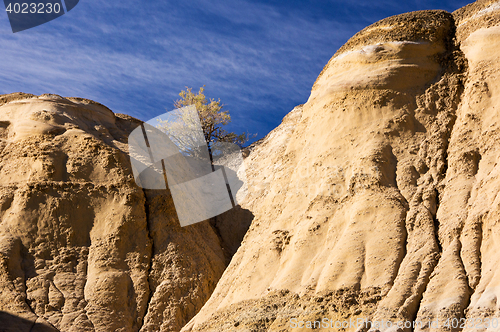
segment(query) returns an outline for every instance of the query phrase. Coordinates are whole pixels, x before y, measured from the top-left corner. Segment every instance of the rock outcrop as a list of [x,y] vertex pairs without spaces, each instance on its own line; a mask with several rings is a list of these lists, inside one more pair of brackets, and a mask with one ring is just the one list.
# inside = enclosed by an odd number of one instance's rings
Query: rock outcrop
[[[498,331],[500,284],[499,227],[500,205],[500,2],[478,1],[451,14],[443,11],[421,11],[390,17],[364,29],[348,41],[327,64],[315,83],[307,103],[287,116],[281,125],[252,150],[246,161],[249,194],[242,206],[255,215],[252,225],[208,302],[182,331],[291,331],[301,323],[330,319],[314,330],[381,331]],[[334,328],[332,324],[350,320],[357,324]]]
[[225,258],[218,235],[207,221],[187,228],[180,227],[170,195],[163,191],[143,190],[135,184],[127,151],[127,136],[140,122],[128,116],[115,114],[102,105],[88,100],[47,95],[10,94],[0,98],[0,331],[17,331],[178,331],[205,303],[226,267]]
[[141,122],[112,112],[104,106],[85,99],[15,94],[0,96],[0,329],[6,327],[16,331],[229,331],[291,331],[303,326],[303,330],[341,331],[500,331],[500,112],[500,2],[480,0],[453,13],[442,11],[421,11],[391,17],[371,25],[351,38],[329,61],[315,83],[307,103],[295,108],[274,131],[245,151],[246,197],[240,206],[210,221],[180,228],[169,192],[140,189],[134,182],[127,153],[127,135]]

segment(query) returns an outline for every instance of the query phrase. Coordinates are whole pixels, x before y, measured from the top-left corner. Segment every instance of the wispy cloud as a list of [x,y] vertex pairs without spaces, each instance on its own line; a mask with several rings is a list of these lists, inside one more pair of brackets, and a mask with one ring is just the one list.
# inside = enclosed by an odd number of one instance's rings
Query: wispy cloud
[[[434,1],[414,1],[408,4],[386,0],[377,2],[364,0],[356,3],[320,0],[314,3],[297,1],[250,1],[238,0],[146,2],[136,0],[108,1],[99,0],[91,1],[82,0],[71,12],[56,20],[36,28],[15,34],[11,33],[5,17],[0,18],[0,93],[21,91],[39,94],[48,92],[90,98],[105,104],[115,111],[127,113],[145,120],[158,115],[171,106],[179,91],[186,86],[197,87],[205,84],[208,95],[222,100],[233,113],[232,130],[258,132],[260,137],[277,125],[283,116],[297,104],[306,101],[312,84],[322,68],[338,47],[361,28],[382,17],[413,9],[432,8]],[[450,3],[446,5],[450,11],[459,5]]]

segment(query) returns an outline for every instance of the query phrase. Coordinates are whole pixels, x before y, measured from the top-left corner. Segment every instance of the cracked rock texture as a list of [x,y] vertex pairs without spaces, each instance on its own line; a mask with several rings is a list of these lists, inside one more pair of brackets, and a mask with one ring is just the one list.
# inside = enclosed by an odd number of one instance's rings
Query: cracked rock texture
[[[255,217],[241,245],[205,306],[182,330],[186,331],[293,331],[291,320],[312,321],[327,318],[336,321],[366,319],[376,322],[417,321],[416,327],[388,328],[363,324],[343,329],[349,331],[500,331],[500,86],[500,1],[478,1],[451,14],[443,11],[421,11],[390,17],[368,27],[351,38],[329,61],[315,83],[307,103],[291,112],[279,127],[252,148],[246,162],[249,194],[241,207],[249,210]],[[316,330],[333,331],[338,329],[317,326]],[[462,319],[475,319],[467,328]],[[437,320],[438,326],[427,323]]]
[[[18,93],[0,97],[0,331],[72,331],[294,331],[292,321],[351,320],[410,322],[411,327],[349,326],[342,331],[376,332],[445,331],[500,331],[500,1],[478,1],[454,12],[424,11],[404,14],[379,21],[356,34],[335,54],[318,77],[306,104],[296,107],[273,132],[245,150],[246,196],[241,206],[211,221],[180,228],[169,192],[139,189],[133,179],[127,154],[127,136],[140,122],[89,100],[48,95],[36,96]],[[321,331],[339,330],[322,326],[315,329]],[[465,324],[460,319],[475,319]]]
[[177,220],[171,197],[164,191],[143,190],[134,183],[127,151],[127,134],[140,125],[139,121],[125,115],[115,114],[105,107],[89,100],[48,95],[36,96],[18,93],[0,97],[0,331],[32,332],[41,331],[177,331],[196,314],[208,298],[226,267],[224,254],[218,236],[207,221],[182,229]]

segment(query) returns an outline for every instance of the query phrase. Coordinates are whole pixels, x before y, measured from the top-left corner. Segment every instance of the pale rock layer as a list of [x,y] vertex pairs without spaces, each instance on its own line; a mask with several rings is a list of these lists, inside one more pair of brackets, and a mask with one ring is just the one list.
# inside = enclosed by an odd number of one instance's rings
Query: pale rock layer
[[[493,1],[479,1],[451,14],[441,11],[414,12],[385,19],[363,30],[348,41],[327,64],[314,85],[307,103],[287,116],[281,125],[253,148],[245,164],[248,173],[248,196],[242,207],[256,216],[241,245],[208,302],[182,331],[293,331],[292,319],[306,322],[327,318],[336,321],[365,319],[375,322],[417,322],[416,326],[398,328],[365,324],[341,329],[348,331],[499,331],[500,327],[486,326],[484,319],[499,320],[500,260],[498,245],[500,193],[499,173],[500,79],[500,4]],[[476,319],[471,327],[460,328],[461,320]],[[329,331],[338,329],[323,326],[314,330]],[[438,320],[439,326],[428,323]]]
[[[134,183],[127,154],[127,135],[141,122],[84,99],[18,94],[0,96],[0,320],[16,331],[180,331],[243,331],[294,331],[291,321],[313,321],[329,318],[329,322],[354,320],[418,322],[416,327],[347,326],[346,331],[500,331],[500,327],[486,327],[484,319],[500,320],[499,222],[500,214],[500,127],[500,2],[486,0],[473,3],[451,14],[443,11],[427,11],[404,14],[382,20],[356,34],[329,61],[315,83],[307,103],[295,108],[274,131],[245,151],[245,184],[240,191],[247,196],[240,206],[208,222],[180,228],[169,192],[143,190]],[[471,327],[448,326],[444,323],[462,320],[475,319]],[[319,331],[336,330],[322,326]]]
[[10,331],[178,331],[201,307],[210,295],[225,267],[224,255],[217,234],[207,221],[188,228],[180,228],[169,192],[143,190],[135,184],[127,151],[127,135],[139,125],[139,121],[124,115],[115,114],[102,105],[87,100],[49,95],[35,96],[22,94],[0,96],[0,330],[6,327]]

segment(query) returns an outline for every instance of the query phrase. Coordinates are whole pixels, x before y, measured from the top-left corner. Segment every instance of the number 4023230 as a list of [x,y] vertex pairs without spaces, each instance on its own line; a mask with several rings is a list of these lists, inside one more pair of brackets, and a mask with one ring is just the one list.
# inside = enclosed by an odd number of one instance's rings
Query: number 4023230
[[9,3],[7,7],[6,6],[6,10],[9,14],[11,13],[20,14],[18,13],[25,14],[49,14],[53,13],[57,14],[61,12],[61,5],[58,3]]

